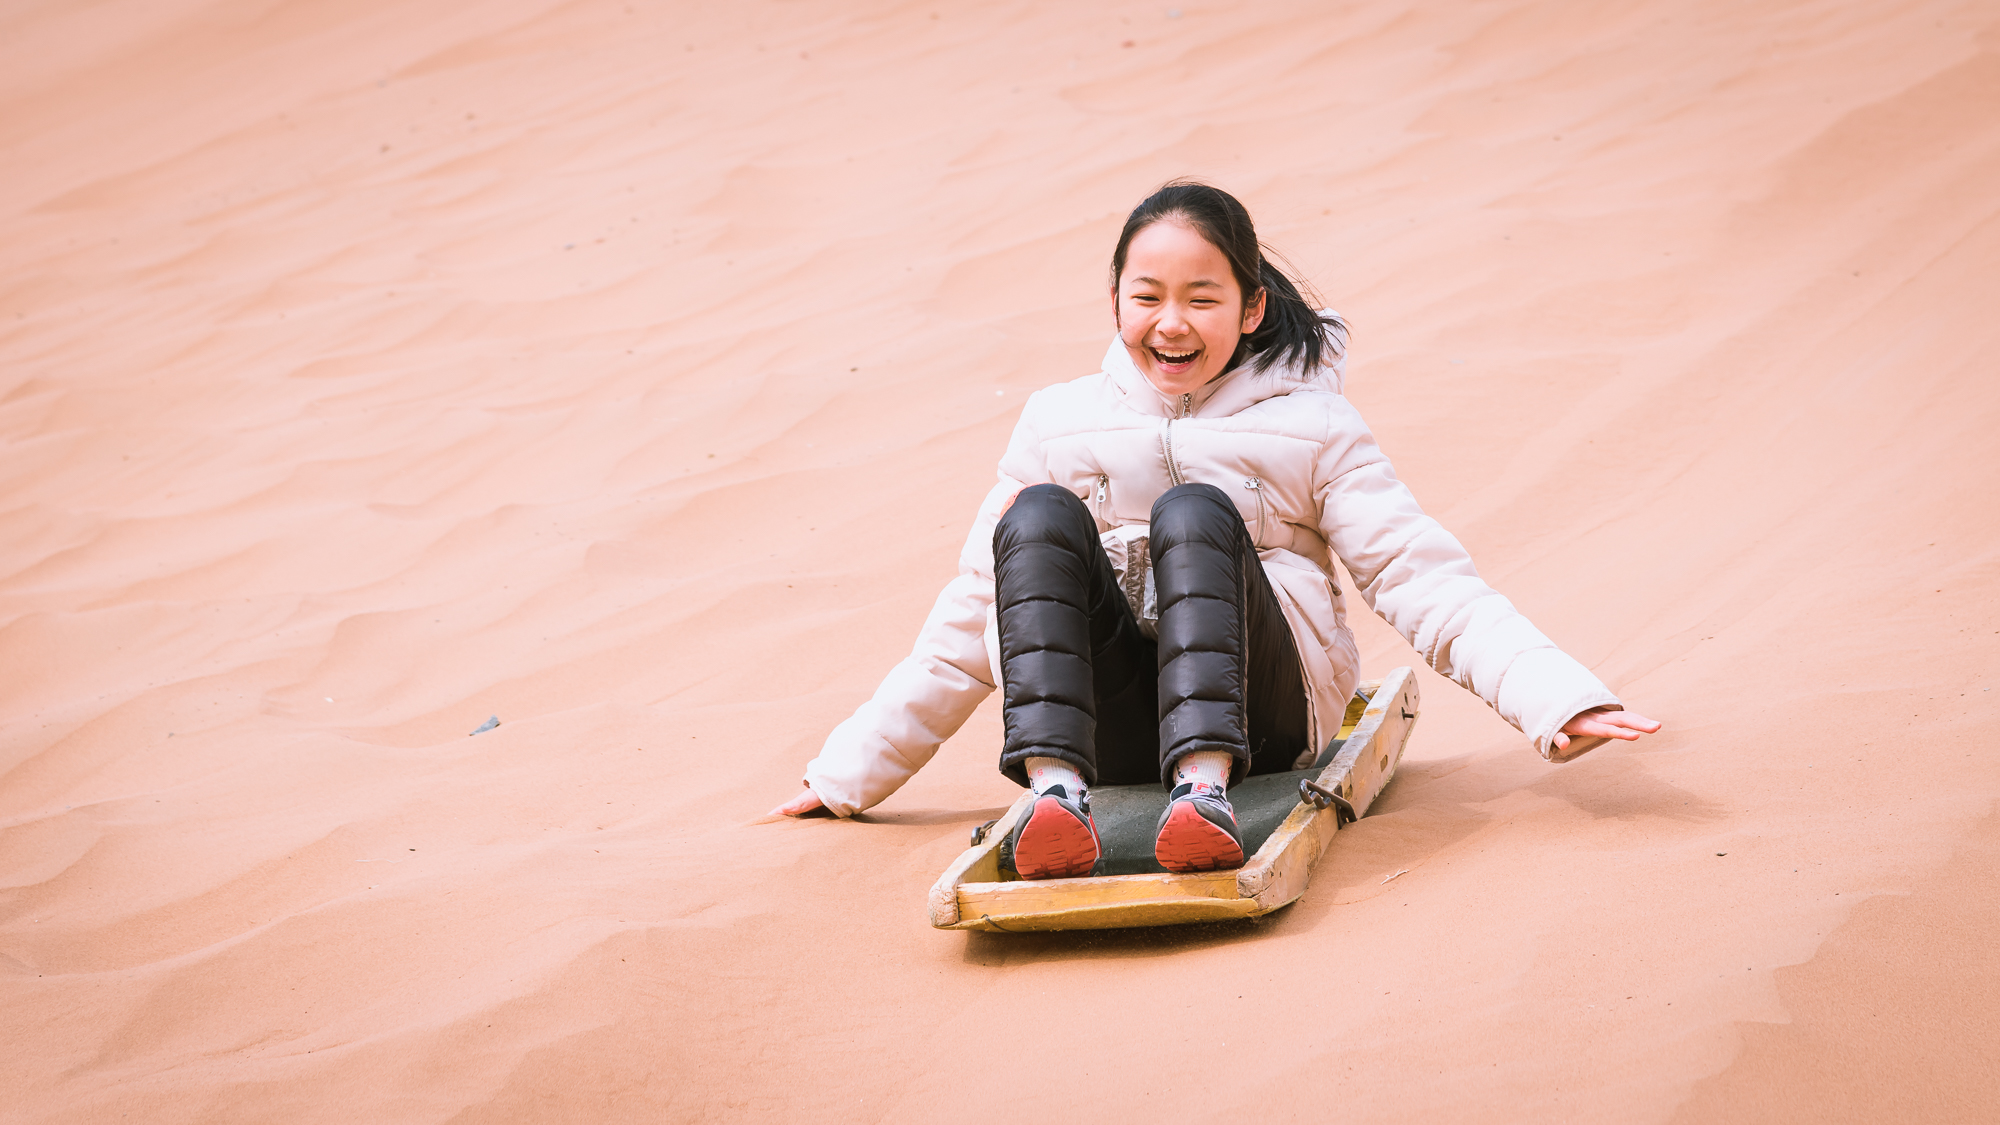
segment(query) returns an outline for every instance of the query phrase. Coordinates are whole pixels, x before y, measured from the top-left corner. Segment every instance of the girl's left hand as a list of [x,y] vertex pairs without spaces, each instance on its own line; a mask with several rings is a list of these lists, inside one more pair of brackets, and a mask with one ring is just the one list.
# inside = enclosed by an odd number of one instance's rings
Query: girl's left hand
[[1660,730],[1662,724],[1631,711],[1599,708],[1586,711],[1575,716],[1567,722],[1552,741],[1558,750],[1568,749],[1571,737],[1592,739],[1613,738],[1629,741]]

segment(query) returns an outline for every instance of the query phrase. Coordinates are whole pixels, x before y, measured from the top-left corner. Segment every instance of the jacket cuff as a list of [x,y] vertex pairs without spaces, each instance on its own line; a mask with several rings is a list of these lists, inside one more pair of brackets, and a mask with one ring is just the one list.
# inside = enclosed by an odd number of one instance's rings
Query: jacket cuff
[[1620,707],[1620,700],[1591,672],[1561,650],[1549,647],[1526,650],[1518,655],[1505,672],[1494,703],[1497,711],[1532,740],[1538,752],[1547,760],[1554,751],[1553,740],[1563,725],[1576,715],[1599,706]]
[[850,793],[836,782],[822,774],[816,767],[820,764],[816,760],[808,765],[804,782],[818,797],[825,808],[836,816],[845,819],[863,810],[864,806],[858,803],[855,794]]

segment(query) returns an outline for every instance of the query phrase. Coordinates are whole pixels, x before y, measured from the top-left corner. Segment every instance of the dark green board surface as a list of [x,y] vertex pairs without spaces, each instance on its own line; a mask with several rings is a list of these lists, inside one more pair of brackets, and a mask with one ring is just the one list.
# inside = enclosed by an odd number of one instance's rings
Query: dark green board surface
[[[1163,872],[1152,852],[1158,822],[1167,804],[1167,790],[1158,784],[1096,787],[1091,790],[1091,812],[1105,850],[1098,874],[1115,875]],[[1253,855],[1299,803],[1300,779],[1316,778],[1342,747],[1341,741],[1330,743],[1312,768],[1251,777],[1229,788],[1228,797],[1244,839],[1246,857]]]

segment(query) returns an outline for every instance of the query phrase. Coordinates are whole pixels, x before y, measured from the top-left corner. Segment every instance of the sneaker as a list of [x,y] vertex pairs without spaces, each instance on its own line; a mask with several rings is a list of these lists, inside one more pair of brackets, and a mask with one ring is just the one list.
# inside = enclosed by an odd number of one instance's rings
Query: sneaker
[[1090,813],[1087,797],[1079,802],[1070,799],[1064,786],[1054,784],[1037,796],[1028,815],[1015,827],[1007,842],[1013,868],[1022,879],[1031,880],[1090,875],[1095,868],[1101,852],[1100,838]]
[[1241,834],[1223,788],[1202,782],[1182,784],[1170,793],[1170,801],[1158,824],[1154,853],[1159,864],[1170,872],[1185,873],[1239,868],[1245,861]]

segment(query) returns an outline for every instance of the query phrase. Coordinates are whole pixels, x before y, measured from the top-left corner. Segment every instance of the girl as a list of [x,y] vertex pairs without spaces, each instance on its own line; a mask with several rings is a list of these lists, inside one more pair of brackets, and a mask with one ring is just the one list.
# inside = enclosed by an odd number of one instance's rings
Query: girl
[[806,790],[772,812],[794,816],[823,807],[844,818],[881,802],[922,766],[996,685],[1004,685],[1002,773],[1036,792],[1034,807],[1006,842],[1017,872],[1026,879],[1090,874],[1101,852],[1088,801],[1089,786],[1158,780],[1172,790],[1154,842],[1159,864],[1177,873],[1241,866],[1245,856],[1226,788],[1243,777],[1306,765],[1336,733],[1360,671],[1332,556],[1338,556],[1366,601],[1444,675],[1476,693],[1552,758],[1574,738],[1635,739],[1660,725],[1633,712],[1479,578],[1462,545],[1416,504],[1341,391],[1348,329],[1335,313],[1316,313],[1287,276],[1265,260],[1247,210],[1226,191],[1178,180],[1148,196],[1125,222],[1110,265],[1116,334],[1100,372],[1031,395],[961,554],[960,573],[941,593],[910,654],[830,737],[805,772]]

